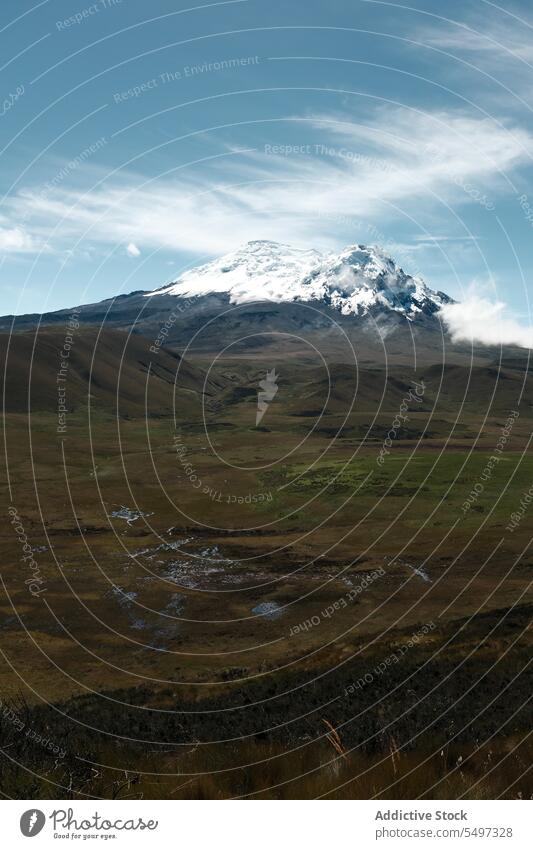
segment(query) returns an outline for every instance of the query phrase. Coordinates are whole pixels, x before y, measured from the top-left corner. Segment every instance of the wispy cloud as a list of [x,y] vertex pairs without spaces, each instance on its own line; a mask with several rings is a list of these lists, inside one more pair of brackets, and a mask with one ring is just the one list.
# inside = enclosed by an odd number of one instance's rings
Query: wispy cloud
[[[522,61],[524,63],[533,64],[533,24],[523,16],[506,15],[497,17],[493,16],[473,17],[470,23],[439,21],[439,25],[434,27],[426,27],[417,34],[425,43],[452,52],[466,53],[480,57],[484,56],[493,63],[497,55],[499,61],[504,60],[510,62]],[[500,65],[497,71],[501,71]]]
[[[484,3],[481,14],[479,6],[475,9],[465,6],[461,11],[462,21],[450,21],[442,18],[418,28],[415,32],[415,41],[430,48],[428,57],[435,67],[451,80],[453,89],[470,97],[473,102],[493,113],[496,109],[502,114],[517,116],[519,121],[525,119],[532,103],[531,82],[533,67],[533,19],[530,9],[513,4],[507,9]],[[448,61],[443,53],[455,58]]]
[[[339,247],[340,218],[385,222],[402,209],[425,220],[440,202],[458,205],[474,202],[464,188],[465,180],[485,191],[498,192],[507,186],[502,176],[522,165],[533,145],[533,136],[521,127],[490,122],[458,112],[429,113],[391,108],[374,112],[366,123],[355,122],[348,115],[315,115],[291,121],[291,131],[296,126],[302,139],[313,138],[302,154],[279,156],[266,146],[223,158],[195,179],[147,180],[139,174],[125,173],[84,193],[61,186],[43,193],[38,186],[8,200],[6,208],[10,222],[0,251],[18,242],[21,249],[47,244],[52,250],[65,251],[79,242],[80,246],[117,244],[134,245],[137,250],[166,249],[215,256],[249,239],[264,238],[320,247]],[[17,221],[25,221],[25,235],[17,236]]]
[[481,237],[473,235],[459,236],[452,236],[436,234],[426,234],[428,235],[415,234],[413,238],[415,242],[425,245],[431,245],[432,243],[451,242],[477,242]]

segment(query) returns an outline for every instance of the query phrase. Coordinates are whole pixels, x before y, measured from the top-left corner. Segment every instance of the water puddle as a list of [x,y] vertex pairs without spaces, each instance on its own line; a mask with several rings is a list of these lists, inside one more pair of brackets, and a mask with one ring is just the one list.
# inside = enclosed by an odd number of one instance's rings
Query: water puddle
[[425,582],[432,583],[432,581],[428,574],[420,567],[416,567],[410,564],[406,564],[412,571],[416,575],[421,578]]
[[146,518],[155,514],[151,513],[146,513],[123,506],[121,506],[119,510],[116,510],[109,514],[109,518],[116,518],[125,520],[129,526],[140,518]]
[[184,612],[186,597],[178,593],[175,593],[172,599],[167,605],[164,610],[165,613],[176,616],[180,616]]
[[109,597],[115,598],[121,607],[129,607],[135,600],[138,596],[138,593],[134,591],[126,591],[117,586],[114,586],[105,594]]
[[252,613],[267,619],[276,619],[283,614],[283,611],[277,603],[273,601],[266,602],[263,602],[252,609]]

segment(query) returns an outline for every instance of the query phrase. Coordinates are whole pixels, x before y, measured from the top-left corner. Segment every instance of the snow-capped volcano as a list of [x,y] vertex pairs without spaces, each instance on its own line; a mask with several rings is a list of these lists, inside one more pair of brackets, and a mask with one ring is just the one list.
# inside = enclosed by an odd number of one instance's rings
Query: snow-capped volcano
[[[239,357],[244,350],[262,355],[275,347],[309,358],[309,351],[318,349],[333,360],[344,361],[353,355],[353,347],[370,362],[382,363],[383,352],[404,362],[410,359],[415,342],[417,356],[424,356],[427,362],[442,345],[447,326],[439,310],[452,301],[447,295],[431,290],[421,278],[405,273],[384,250],[374,246],[353,245],[337,253],[306,250],[268,241],[253,241],[218,259],[187,271],[171,282],[153,291],[139,290],[77,308],[78,321],[82,324],[112,328],[143,334],[150,340],[149,352],[154,355],[165,346],[180,352],[190,351],[190,346],[204,354],[229,349]],[[72,311],[61,310],[48,314],[0,318],[0,328],[7,331],[31,329],[36,326],[56,326],[67,322]]]
[[172,283],[149,293],[145,297],[164,295],[191,298],[215,294],[228,294],[230,303],[237,304],[262,301],[285,302],[322,301],[345,315],[363,316],[373,311],[392,310],[412,320],[418,314],[432,315],[452,299],[443,293],[431,290],[420,277],[413,277],[403,271],[392,259],[376,246],[355,245],[346,248],[338,254],[299,249],[283,244],[267,241],[252,241],[237,250],[209,263],[187,271]]

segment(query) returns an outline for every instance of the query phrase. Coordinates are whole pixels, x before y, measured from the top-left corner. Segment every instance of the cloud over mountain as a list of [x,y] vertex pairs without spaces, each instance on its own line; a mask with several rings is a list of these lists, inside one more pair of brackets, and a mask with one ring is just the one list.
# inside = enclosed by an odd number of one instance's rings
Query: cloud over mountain
[[204,169],[193,176],[177,176],[177,168],[159,179],[120,169],[109,176],[87,165],[85,175],[96,179],[82,191],[61,185],[43,193],[38,186],[27,188],[5,202],[8,232],[12,232],[17,220],[23,220],[28,234],[18,248],[47,245],[50,250],[75,250],[87,245],[134,244],[141,250],[166,249],[213,257],[245,241],[259,238],[339,248],[339,225],[355,228],[355,220],[377,223],[381,227],[405,211],[416,223],[425,221],[429,210],[439,205],[476,203],[471,192],[464,190],[468,180],[480,195],[506,188],[505,176],[526,160],[533,144],[533,136],[525,129],[458,111],[425,111],[391,106],[369,112],[367,121],[355,120],[348,114],[319,114],[282,119],[278,124],[280,135],[289,132],[297,135],[303,144],[289,147],[270,145],[242,150],[228,144],[224,152],[207,158]]

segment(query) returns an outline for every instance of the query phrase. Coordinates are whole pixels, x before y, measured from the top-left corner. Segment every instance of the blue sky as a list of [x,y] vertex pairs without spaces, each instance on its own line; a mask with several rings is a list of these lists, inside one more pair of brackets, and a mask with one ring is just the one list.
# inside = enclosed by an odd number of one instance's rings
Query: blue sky
[[504,302],[506,318],[530,325],[528,296],[533,282],[533,10],[528,2],[507,3],[505,10],[484,0],[406,5],[392,2],[243,0],[199,5],[173,0],[67,0],[3,0],[0,12],[2,51],[0,275],[3,314],[44,311],[92,301],[138,289],[153,289],[172,279],[184,268],[219,255],[252,238],[274,239],[305,247],[338,248],[355,242],[381,245],[409,272],[458,299],[473,297]]

